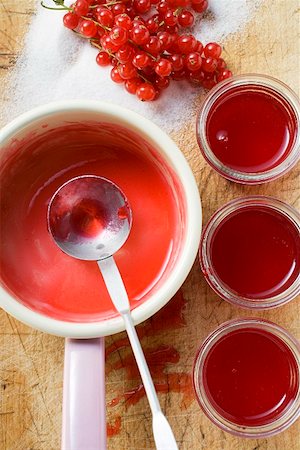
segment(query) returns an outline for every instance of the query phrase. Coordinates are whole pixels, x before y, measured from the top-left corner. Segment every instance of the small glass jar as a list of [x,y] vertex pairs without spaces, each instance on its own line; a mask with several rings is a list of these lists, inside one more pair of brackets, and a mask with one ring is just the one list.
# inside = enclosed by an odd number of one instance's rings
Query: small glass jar
[[[203,231],[200,244],[199,255],[201,269],[209,285],[220,297],[229,302],[240,307],[255,309],[267,309],[277,307],[286,303],[296,297],[300,292],[300,215],[297,210],[285,203],[272,197],[258,196],[249,196],[231,201],[220,208],[210,219]],[[279,277],[282,263],[282,284],[280,278],[274,280],[273,276]],[[226,233],[220,234],[222,227],[230,234],[230,239]],[[243,217],[243,222],[238,222],[239,217]],[[276,226],[279,226],[278,237]],[[276,220],[273,228],[272,220]],[[252,216],[259,213],[258,217]],[[246,251],[243,246],[245,242]]]
[[[299,384],[300,372],[300,349],[299,342],[283,328],[271,322],[261,319],[245,318],[224,323],[209,335],[199,349],[196,356],[193,369],[193,381],[196,397],[202,409],[208,418],[216,425],[223,430],[237,436],[255,438],[265,438],[279,433],[291,426],[300,415],[300,388]],[[278,408],[271,409],[269,416],[262,414],[253,417],[254,409],[252,409],[250,415],[242,417],[246,423],[237,423],[235,415],[228,415],[226,411],[219,406],[227,395],[227,401],[236,401],[235,407],[245,412],[248,406],[245,407],[245,402],[253,405],[257,401],[258,409],[262,407],[266,395],[274,395],[274,389],[278,388],[275,377],[282,376],[286,369],[290,376],[283,378],[285,385],[291,389],[287,396],[282,396],[282,402],[278,404]],[[265,345],[283,359],[285,369],[281,373],[280,358],[275,363],[270,354],[264,355]],[[250,373],[243,371],[245,361],[255,365],[260,363],[262,368],[250,368]],[[213,392],[212,389],[220,388],[220,384],[224,388],[228,387],[228,391],[224,393],[220,390]],[[260,338],[263,345],[259,348],[255,346]],[[247,339],[255,345],[251,346],[245,346]],[[235,348],[230,343],[230,339],[235,339]],[[246,383],[239,379],[248,375]],[[221,363],[216,358],[221,356],[225,362]],[[273,370],[277,365],[279,369],[280,375]],[[271,369],[267,364],[271,361]],[[249,424],[253,418],[253,425]],[[233,354],[227,352],[231,349]],[[236,359],[238,354],[241,359]],[[213,378],[217,371],[216,379]],[[214,402],[216,398],[219,404]],[[240,346],[238,351],[236,345]],[[231,409],[231,414],[235,410]],[[221,344],[222,348],[217,346]]]
[[[234,77],[223,81],[213,88],[206,97],[201,107],[198,115],[196,132],[199,147],[205,159],[219,174],[232,181],[244,184],[259,184],[274,180],[289,171],[300,158],[300,102],[296,94],[286,85],[280,81],[268,76],[249,74]],[[272,152],[279,144],[277,156]],[[282,129],[279,124],[281,119],[286,122],[286,126],[282,123]],[[267,158],[263,164],[263,157]],[[252,158],[256,152],[256,158]]]

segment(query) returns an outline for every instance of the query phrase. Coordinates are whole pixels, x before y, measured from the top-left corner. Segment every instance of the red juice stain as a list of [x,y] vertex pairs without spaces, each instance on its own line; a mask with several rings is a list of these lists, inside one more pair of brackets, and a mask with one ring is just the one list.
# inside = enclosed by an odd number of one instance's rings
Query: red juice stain
[[107,425],[107,435],[108,437],[112,437],[120,433],[121,429],[121,418],[122,417],[118,416],[114,419],[114,423],[113,424],[109,423]]
[[256,86],[254,91],[252,86],[235,87],[219,97],[213,105],[207,119],[206,132],[211,150],[222,163],[230,168],[244,172],[262,172],[278,166],[288,155],[294,143],[297,127],[297,121],[293,109],[281,95],[270,89]]
[[[170,372],[166,373],[166,368],[179,362],[180,356],[177,350],[172,346],[161,344],[155,347],[149,347],[143,344],[144,353],[155,385],[156,391],[164,394],[173,393],[177,393],[182,395],[180,406],[183,409],[188,408],[194,399],[194,395],[191,374],[178,371]],[[126,380],[132,383],[133,387],[119,394],[111,400],[108,406],[114,407],[124,401],[126,409],[136,404],[146,395],[134,357],[131,350],[128,337],[118,339],[106,349],[107,362],[106,360],[107,374],[116,370],[124,370],[126,375]],[[137,327],[137,331],[140,339],[147,337],[156,336],[165,331],[178,329],[186,325],[183,313],[186,303],[181,290],[179,290],[170,302],[155,315]],[[109,361],[117,353],[121,354],[117,361]]]
[[297,395],[299,384],[299,375],[296,361],[292,352],[280,338],[270,332],[249,327],[231,332],[219,339],[209,351],[204,363],[203,374],[203,382],[206,393],[211,404],[218,413],[228,420],[242,426],[259,426],[267,424],[279,418],[286,410]]
[[212,267],[224,284],[232,291],[248,298],[268,298],[280,294],[293,284],[299,274],[300,262],[300,238],[299,231],[291,220],[279,211],[266,206],[249,206],[235,211],[227,216],[218,226],[213,236],[210,250]]

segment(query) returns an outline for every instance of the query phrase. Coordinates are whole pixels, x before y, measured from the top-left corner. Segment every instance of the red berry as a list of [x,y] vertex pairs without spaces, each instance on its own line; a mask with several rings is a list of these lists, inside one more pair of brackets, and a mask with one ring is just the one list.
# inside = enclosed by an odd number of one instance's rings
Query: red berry
[[194,16],[190,11],[186,10],[182,10],[178,16],[178,23],[183,27],[190,27],[193,25],[194,21]]
[[207,89],[211,89],[212,88],[217,84],[215,78],[215,74],[210,74],[204,74],[204,79],[202,83],[203,87]]
[[162,77],[166,77],[170,75],[172,71],[172,64],[169,60],[165,58],[161,58],[157,63],[155,67],[155,71],[157,74],[158,75]]
[[217,71],[224,71],[222,70],[226,69],[226,61],[225,63],[224,59],[220,58],[219,57],[217,67]]
[[155,15],[146,20],[146,26],[151,34],[152,34],[156,33],[159,27],[159,18],[158,14]]
[[160,2],[157,7],[157,10],[159,14],[164,15],[167,11],[169,7],[167,2],[168,1],[164,0]]
[[114,20],[114,15],[111,10],[110,10],[106,8],[102,8],[100,12],[99,11],[96,17],[100,25],[110,28],[113,24]]
[[201,70],[197,70],[199,71],[191,72],[190,72],[188,76],[190,81],[194,84],[198,85],[202,84],[202,83],[204,79],[204,72]]
[[159,53],[161,49],[161,44],[159,38],[156,36],[150,36],[149,42],[145,45],[144,44],[144,49],[149,53],[154,56],[157,56]]
[[202,63],[202,67],[205,72],[211,73],[215,71],[218,63],[216,59],[209,57],[207,58],[203,58]]
[[220,45],[216,43],[213,42],[206,45],[204,49],[204,54],[206,58],[212,57],[210,58],[218,59],[220,56],[222,52],[222,49]]
[[126,80],[128,79],[135,78],[137,75],[137,71],[136,69],[131,62],[127,62],[129,63],[121,64],[118,67],[118,69],[119,73],[122,78]]
[[77,0],[75,4],[74,9],[75,14],[79,16],[79,17],[84,16],[88,13],[89,9],[89,5],[87,1],[85,0]]
[[124,44],[128,41],[128,34],[127,30],[119,26],[114,26],[111,31],[109,37],[110,35],[110,38],[114,45],[121,46]]
[[150,0],[134,0],[133,2],[133,6],[138,13],[143,14],[147,13],[150,9],[151,8],[151,4]]
[[186,78],[186,72],[184,68],[183,69],[176,71],[172,72],[171,77],[173,79],[177,81],[182,80]]
[[199,41],[197,41],[196,47],[194,51],[195,51],[199,53],[201,54],[199,55],[202,55],[203,49],[203,44]]
[[125,81],[125,87],[127,91],[131,94],[136,94],[137,88],[142,84],[142,80],[140,78],[136,77],[135,78],[129,79]]
[[176,15],[175,16],[175,11],[173,9],[169,9],[165,14],[164,19],[165,24],[172,27],[176,25],[178,21],[178,19]]
[[71,12],[69,12],[63,16],[63,22],[64,26],[70,29],[74,29],[78,26],[79,20],[79,16]]
[[171,34],[165,31],[161,31],[157,33],[157,37],[159,38],[161,45],[161,51],[168,50],[173,42],[173,39]]
[[133,57],[135,52],[133,48],[129,43],[126,43],[120,47],[116,54],[116,56],[121,63],[126,63],[132,60]]
[[194,51],[197,45],[197,41],[193,35],[182,35],[178,38],[177,42],[178,50],[184,54],[186,54]]
[[192,5],[191,5],[193,10],[199,13],[203,13],[208,7],[208,1],[206,0],[201,0],[203,1],[197,0],[192,0]]
[[138,98],[142,101],[151,101],[155,99],[156,93],[155,89],[152,84],[148,83],[142,83],[137,89],[136,94]]
[[112,4],[111,9],[112,13],[116,16],[116,15],[123,14],[126,12],[126,8],[125,4],[121,3],[117,3],[113,5]]
[[115,16],[114,21],[115,25],[119,26],[129,31],[131,29],[132,25],[132,21],[130,17],[126,14],[124,13],[122,14],[117,14],[119,15]]
[[230,70],[226,69],[225,69],[219,73],[217,77],[217,81],[219,82],[232,77],[232,72]]
[[176,6],[179,7],[185,8],[190,6],[191,4],[191,0],[176,0]]
[[80,34],[84,35],[86,37],[90,38],[94,37],[97,33],[98,32],[96,24],[93,21],[89,20],[82,20],[80,26]]
[[141,51],[137,52],[139,53],[136,53],[135,57],[134,57],[132,62],[135,67],[140,70],[141,70],[148,66],[150,62],[150,58],[145,52]]
[[187,69],[192,72],[196,71],[200,69],[202,64],[202,59],[200,53],[195,52],[191,52],[193,53],[190,53],[186,56],[185,63]]
[[147,28],[143,25],[137,25],[139,26],[135,26],[131,31],[131,38],[134,43],[138,45],[144,45],[148,42],[150,38],[150,34]]
[[105,49],[103,50],[108,50],[115,53],[116,52],[119,50],[119,46],[116,46],[111,40],[110,36],[108,35],[104,35],[101,39],[100,41],[102,46]]
[[160,77],[160,76],[156,78],[154,82],[155,87],[161,90],[161,89],[165,89],[169,86],[170,82],[170,78],[168,77]]
[[124,81],[124,80],[120,75],[117,67],[113,67],[110,74],[112,80],[116,83],[123,83]]
[[106,66],[110,64],[110,58],[108,54],[108,53],[101,51],[103,52],[99,52],[96,58],[96,61],[99,66]]
[[173,69],[173,71],[181,71],[184,67],[184,61],[181,55],[177,54],[172,54],[174,55],[170,55],[169,60],[171,61]]

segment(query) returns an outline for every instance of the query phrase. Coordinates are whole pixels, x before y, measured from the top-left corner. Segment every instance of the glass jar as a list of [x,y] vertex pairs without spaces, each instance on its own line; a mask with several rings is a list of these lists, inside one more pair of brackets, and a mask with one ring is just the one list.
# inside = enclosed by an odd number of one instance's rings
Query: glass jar
[[300,158],[300,133],[299,129],[300,117],[300,102],[296,94],[286,85],[280,81],[265,75],[241,75],[223,81],[213,88],[206,97],[198,113],[196,133],[199,147],[205,159],[219,174],[232,181],[244,184],[259,184],[274,180],[289,171]]
[[[237,436],[244,437],[260,438],[272,436],[283,431],[293,424],[300,414],[300,389],[299,385],[300,371],[300,346],[296,339],[281,327],[273,323],[262,319],[246,318],[227,322],[221,325],[209,335],[199,349],[195,359],[193,371],[193,383],[197,399],[203,411],[212,422],[223,430]],[[274,409],[269,407],[276,403]]]
[[[273,308],[286,303],[296,297],[300,292],[300,215],[297,210],[285,203],[272,197],[258,196],[249,196],[231,201],[220,208],[210,219],[203,231],[200,244],[199,255],[201,269],[209,285],[223,299],[237,306],[254,309],[264,309]],[[243,222],[237,222],[239,216],[243,218]],[[221,234],[222,227],[228,231]]]

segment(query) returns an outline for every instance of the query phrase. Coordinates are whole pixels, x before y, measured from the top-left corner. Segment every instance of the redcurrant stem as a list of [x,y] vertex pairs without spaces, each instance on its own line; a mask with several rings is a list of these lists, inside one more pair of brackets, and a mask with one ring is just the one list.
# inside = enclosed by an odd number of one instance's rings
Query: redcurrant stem
[[151,58],[155,61],[157,61],[157,57],[156,59],[151,53],[149,53],[146,51],[140,46],[136,44],[131,40],[129,38],[128,42],[129,42],[135,47],[139,47],[137,48],[145,53]]
[[96,43],[93,39],[90,39],[90,41],[91,45],[106,53],[113,58],[115,58],[120,63],[119,59],[117,58],[115,54],[111,53],[110,51],[106,49],[106,50],[100,45]]
[[73,9],[69,7],[65,6],[58,8],[54,7],[50,7],[44,4],[42,0],[40,3],[43,8],[50,10],[58,10],[62,11],[65,10],[69,11],[73,11]]
[[99,26],[107,31],[111,31],[111,28],[101,25],[100,23],[88,17],[82,16],[83,19],[88,20],[93,22],[98,26]]
[[149,80],[142,75],[140,75],[142,74],[138,72],[138,75],[144,82],[149,83],[151,84]]
[[74,30],[70,30],[74,32],[72,33],[74,33],[82,38],[87,39],[91,39],[89,37],[85,36],[82,34],[78,32],[73,29]]

